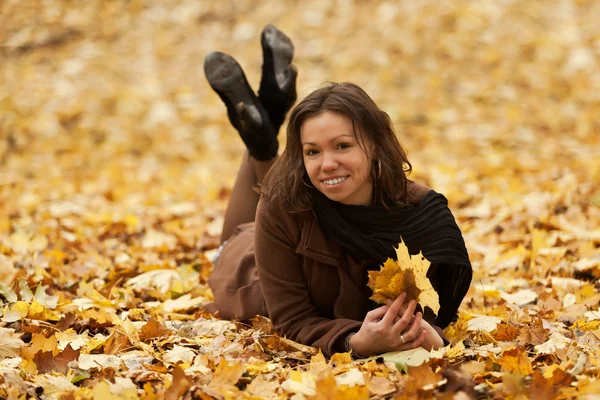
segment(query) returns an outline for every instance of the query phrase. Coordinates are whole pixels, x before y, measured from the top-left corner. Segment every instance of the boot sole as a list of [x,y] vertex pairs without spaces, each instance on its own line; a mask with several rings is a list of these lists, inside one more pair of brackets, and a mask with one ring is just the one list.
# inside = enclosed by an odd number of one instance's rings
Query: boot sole
[[240,65],[233,57],[221,52],[214,52],[205,57],[204,64],[204,71],[209,83],[214,90],[220,92],[227,97],[230,102],[237,107],[238,103],[243,103],[252,117],[259,124],[263,121],[254,101],[255,97],[251,92],[244,73]]
[[263,45],[269,48],[273,55],[275,77],[280,88],[285,86],[285,82],[286,74],[293,58],[294,50],[294,46],[291,40],[284,33],[280,31],[272,24],[268,24],[263,30],[262,35],[262,41]]

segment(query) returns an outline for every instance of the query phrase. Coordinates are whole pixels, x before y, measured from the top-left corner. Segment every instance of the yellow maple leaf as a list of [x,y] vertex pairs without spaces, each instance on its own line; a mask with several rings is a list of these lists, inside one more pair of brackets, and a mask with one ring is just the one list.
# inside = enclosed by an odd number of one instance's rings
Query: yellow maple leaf
[[225,358],[222,358],[214,372],[213,379],[210,384],[211,387],[220,388],[227,386],[231,386],[236,384],[243,374],[245,370],[245,368],[243,364],[239,362],[229,364]]
[[380,271],[369,271],[369,279],[368,286],[372,289],[373,293],[371,299],[381,304],[385,304],[387,300],[395,300],[401,293],[406,292],[407,296],[406,302],[413,300],[417,301],[423,308],[428,307],[437,315],[440,307],[439,302],[439,296],[432,286],[426,275],[430,266],[430,262],[420,253],[414,256],[409,255],[407,246],[401,241],[396,249],[397,261],[390,259],[386,261]]

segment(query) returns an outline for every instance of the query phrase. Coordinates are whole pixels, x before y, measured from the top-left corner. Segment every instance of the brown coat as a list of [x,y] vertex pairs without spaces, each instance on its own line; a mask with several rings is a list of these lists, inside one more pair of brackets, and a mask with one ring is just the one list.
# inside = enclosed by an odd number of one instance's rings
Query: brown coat
[[[357,262],[345,252],[334,240],[326,238],[312,213],[289,215],[281,204],[260,199],[255,222],[241,225],[225,245],[209,281],[215,297],[215,307],[223,318],[248,319],[258,314],[270,317],[277,331],[288,338],[304,344],[320,348],[327,355],[343,350],[343,339],[348,333],[358,331],[367,312],[375,306],[369,299],[366,265]],[[416,203],[429,191],[429,187],[411,182],[409,186],[409,199]]]

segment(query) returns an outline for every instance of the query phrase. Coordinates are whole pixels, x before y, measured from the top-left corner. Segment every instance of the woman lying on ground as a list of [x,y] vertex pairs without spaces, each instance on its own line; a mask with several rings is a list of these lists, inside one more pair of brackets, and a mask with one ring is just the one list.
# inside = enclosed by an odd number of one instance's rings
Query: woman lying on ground
[[[226,104],[230,121],[239,133],[248,149],[238,174],[224,221],[221,252],[209,281],[216,300],[209,308],[224,318],[245,320],[259,314],[270,317],[277,331],[291,340],[320,348],[326,355],[347,351],[363,357],[391,351],[407,350],[421,346],[427,349],[438,348],[445,342],[442,330],[453,320],[471,282],[472,270],[461,233],[443,195],[406,178],[411,166],[394,132],[389,118],[362,89],[351,83],[330,83],[308,95],[291,111],[287,131],[287,147],[278,158],[277,133],[296,97],[296,68],[291,65],[293,46],[290,40],[270,24],[264,30],[261,38],[264,56],[262,79],[257,97],[251,89],[239,64],[230,56],[216,52],[207,56],[204,66],[209,83]],[[367,284],[369,270],[378,269],[388,257],[395,258],[395,249],[402,238],[412,255],[422,252],[431,263],[428,276],[439,295],[440,309],[437,318],[428,307],[422,312],[414,301],[404,304],[404,293],[389,305],[380,306],[369,300],[372,293]],[[258,184],[262,195],[255,193]]]

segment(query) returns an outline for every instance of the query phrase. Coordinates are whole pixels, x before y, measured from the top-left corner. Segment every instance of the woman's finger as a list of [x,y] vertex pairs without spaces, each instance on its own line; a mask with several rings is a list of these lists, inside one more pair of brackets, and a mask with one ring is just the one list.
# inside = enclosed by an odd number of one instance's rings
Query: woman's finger
[[389,307],[389,310],[385,314],[381,322],[385,328],[392,325],[394,320],[398,314],[406,297],[406,292],[399,295]]
[[413,301],[409,302],[408,306],[404,312],[405,314],[408,313],[409,313],[410,316],[413,316],[415,312],[417,304],[416,300],[411,300]]
[[[406,329],[414,315],[414,311],[416,306],[416,301],[411,300],[408,306],[399,321],[394,324],[394,332],[398,334]],[[390,309],[384,318],[385,319],[392,310],[391,307]]]
[[412,349],[420,347],[424,341],[426,337],[427,333],[425,330],[422,330],[417,338],[414,340],[401,345],[395,350],[398,351],[403,351]]
[[364,321],[367,322],[377,322],[386,315],[386,314],[390,307],[386,305],[385,305],[370,311],[366,314]]
[[[410,302],[407,304],[403,304],[400,309],[398,313],[398,316],[399,318],[403,316],[406,312],[410,303]],[[417,304],[415,301],[415,311],[416,309]],[[413,314],[414,316],[414,311],[410,314]]]
[[394,325],[394,329],[392,330],[396,333],[401,336],[400,337],[404,339],[403,342],[404,343],[410,342],[414,340],[419,336],[421,329],[421,323],[422,315],[421,313],[417,313],[410,323],[408,327],[403,331],[398,331],[399,327],[398,325]]

